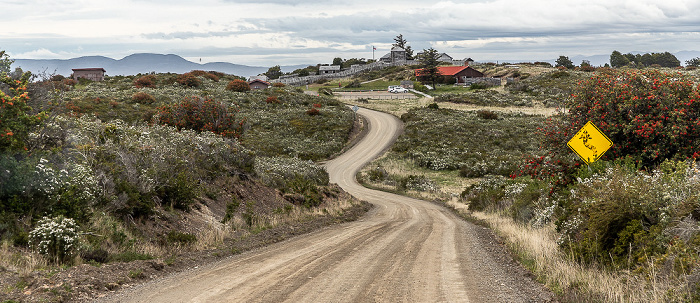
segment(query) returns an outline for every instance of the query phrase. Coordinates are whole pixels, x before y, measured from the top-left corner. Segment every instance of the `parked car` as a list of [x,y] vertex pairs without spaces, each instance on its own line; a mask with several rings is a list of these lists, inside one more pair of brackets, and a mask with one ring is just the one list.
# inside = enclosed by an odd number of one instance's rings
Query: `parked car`
[[395,86],[391,85],[393,86],[388,86],[388,87],[387,91],[390,92],[391,92],[396,88],[401,86]]
[[395,93],[407,93],[409,90],[405,88],[398,86],[400,87],[395,87],[391,90],[390,91],[390,92]]

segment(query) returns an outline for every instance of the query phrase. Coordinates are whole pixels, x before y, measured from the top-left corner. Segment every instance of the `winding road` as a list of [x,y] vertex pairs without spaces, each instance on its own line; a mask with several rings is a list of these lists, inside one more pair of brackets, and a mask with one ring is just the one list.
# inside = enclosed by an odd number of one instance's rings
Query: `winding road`
[[552,302],[552,295],[530,277],[529,273],[511,259],[507,251],[497,242],[488,229],[466,222],[439,205],[393,194],[364,188],[355,181],[356,172],[390,146],[394,141],[401,127],[401,122],[391,115],[360,108],[358,113],[368,121],[369,130],[365,137],[349,151],[326,164],[331,180],[356,197],[372,203],[376,206],[360,220],[330,227],[278,243],[259,250],[249,251],[214,264],[178,274],[138,287],[119,297],[118,302],[402,302]]

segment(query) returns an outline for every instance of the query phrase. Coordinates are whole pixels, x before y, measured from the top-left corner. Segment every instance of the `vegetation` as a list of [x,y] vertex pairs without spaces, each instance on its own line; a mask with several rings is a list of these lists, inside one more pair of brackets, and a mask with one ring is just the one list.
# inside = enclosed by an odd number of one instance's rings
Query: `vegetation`
[[613,51],[610,57],[610,66],[615,67],[633,66],[640,67],[649,67],[655,65],[661,67],[676,67],[680,66],[680,61],[672,54],[668,52],[660,53],[631,54],[633,53],[623,54],[618,51]]
[[[327,172],[312,161],[325,159],[343,149],[353,123],[353,112],[332,98],[306,95],[293,88],[278,87],[252,92],[235,92],[227,86],[240,78],[213,72],[193,71],[184,75],[166,74],[109,77],[103,82],[84,81],[72,87],[61,76],[33,83],[30,72],[14,78],[2,73],[0,88],[0,168],[0,262],[4,277],[19,272],[30,272],[40,266],[68,266],[85,262],[93,264],[163,258],[181,248],[200,250],[223,244],[225,238],[238,237],[288,222],[299,222],[314,214],[338,215],[354,202],[330,202],[340,199],[338,189],[329,186]],[[191,209],[209,207],[214,209],[223,204],[222,223],[197,227],[197,233],[176,226],[182,218],[197,216]],[[232,201],[241,201],[242,207],[225,207]],[[312,109],[318,114],[311,116],[306,113]],[[17,262],[10,255],[21,255]]]

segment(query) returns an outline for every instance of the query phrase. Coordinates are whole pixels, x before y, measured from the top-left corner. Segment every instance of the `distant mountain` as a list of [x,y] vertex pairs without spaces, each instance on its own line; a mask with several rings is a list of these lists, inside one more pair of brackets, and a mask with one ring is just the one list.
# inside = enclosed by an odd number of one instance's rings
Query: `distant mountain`
[[[57,74],[68,76],[72,74],[72,69],[81,68],[104,68],[107,75],[113,76],[118,75],[133,75],[153,72],[160,73],[184,73],[194,70],[216,71],[244,77],[256,75],[267,71],[269,67],[248,66],[223,62],[215,62],[203,64],[192,62],[173,54],[157,54],[144,53],[140,54],[133,54],[118,60],[102,56],[88,56],[69,59],[16,59],[11,68],[21,67],[24,71],[30,71],[36,74],[44,72],[48,74]],[[299,68],[303,68],[309,65],[296,65],[294,66],[281,66],[282,72],[290,72]]]

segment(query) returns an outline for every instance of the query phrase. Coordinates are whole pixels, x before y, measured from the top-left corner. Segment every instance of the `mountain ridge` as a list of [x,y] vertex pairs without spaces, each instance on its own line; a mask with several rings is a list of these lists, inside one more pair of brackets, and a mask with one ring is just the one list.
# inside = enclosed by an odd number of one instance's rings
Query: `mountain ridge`
[[[103,56],[85,56],[68,59],[14,59],[13,69],[18,67],[25,71],[30,71],[35,74],[57,74],[68,76],[72,73],[72,69],[81,68],[104,68],[108,76],[142,74],[154,72],[159,73],[184,73],[194,70],[216,71],[243,77],[253,76],[267,71],[269,67],[251,66],[222,62],[198,63],[187,60],[178,55],[172,54],[136,53],[127,56],[121,59],[115,59]],[[303,68],[309,65],[292,65],[290,66],[281,66],[282,71],[289,72],[299,68]]]

